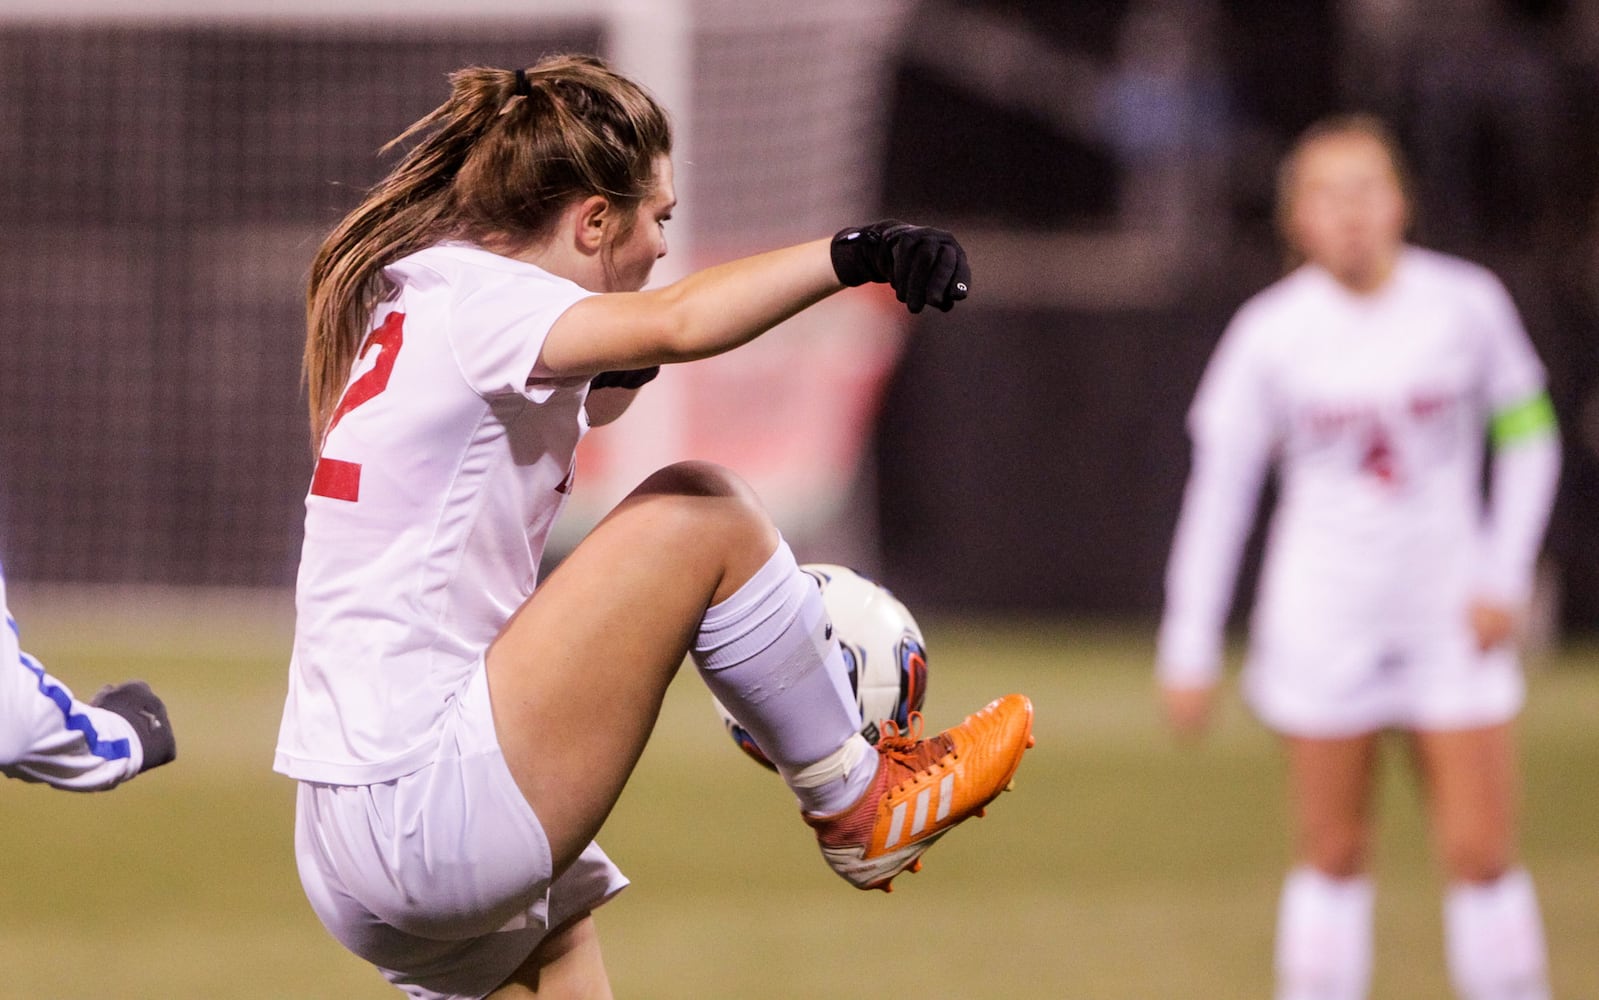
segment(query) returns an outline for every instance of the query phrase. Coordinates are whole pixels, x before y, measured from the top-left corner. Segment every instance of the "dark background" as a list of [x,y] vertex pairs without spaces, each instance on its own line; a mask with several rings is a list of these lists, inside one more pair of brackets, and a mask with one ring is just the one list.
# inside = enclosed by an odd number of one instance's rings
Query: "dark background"
[[[1204,362],[1233,309],[1282,272],[1271,220],[1274,162],[1299,130],[1330,111],[1372,109],[1393,122],[1414,162],[1418,242],[1488,264],[1508,283],[1547,366],[1565,437],[1566,471],[1548,545],[1564,624],[1581,630],[1599,624],[1599,326],[1595,302],[1599,87],[1587,4],[1485,2],[1476,21],[1429,22],[1402,35],[1364,33],[1346,5],[1227,0],[1174,27],[1193,53],[1169,78],[1134,71],[1167,62],[1159,43],[1136,55],[1131,24],[1156,4],[944,0],[916,5],[893,63],[890,129],[882,166],[882,211],[974,232],[975,296],[953,315],[920,320],[882,408],[874,470],[884,577],[915,607],[1143,616],[1158,608],[1163,565],[1187,468],[1182,418]],[[602,47],[593,32],[493,28],[375,37],[309,27],[1,25],[0,194],[0,522],[8,576],[39,581],[274,586],[293,582],[308,450],[298,387],[302,305],[293,295],[316,239],[384,168],[370,152],[436,102],[441,74],[471,61],[513,66],[529,51]],[[1140,180],[1204,163],[1210,178],[1152,232],[1173,234],[1157,293],[1047,294],[1083,277],[1097,235],[1126,231]],[[1181,140],[1077,99],[1072,66],[1183,126]],[[982,25],[1022,32],[1038,53],[1007,81],[982,77]],[[1008,240],[1065,232],[1090,241],[1045,257],[977,251]]]
[[[1400,54],[1401,67],[1390,89],[1344,84],[1344,66],[1365,64],[1340,38],[1337,4],[1230,1],[1218,6],[1216,62],[1235,151],[1221,195],[1234,237],[1216,252],[1186,262],[1177,301],[1164,307],[1102,311],[990,306],[979,293],[951,317],[925,321],[889,394],[879,438],[878,478],[887,576],[911,603],[1007,610],[1142,614],[1158,607],[1162,572],[1187,467],[1182,419],[1205,360],[1233,309],[1283,272],[1271,216],[1275,161],[1297,133],[1321,116],[1337,111],[1370,110],[1392,121],[1413,162],[1418,242],[1487,264],[1507,282],[1545,364],[1565,438],[1565,474],[1547,545],[1566,626],[1587,629],[1599,622],[1599,458],[1593,427],[1599,346],[1595,304],[1595,179],[1599,177],[1599,93],[1593,64],[1568,48],[1567,5],[1551,2],[1496,5],[1488,46],[1517,48],[1529,61],[1526,104],[1512,103],[1490,64],[1471,63],[1468,41],[1430,35]],[[1109,143],[1050,132],[1026,114],[985,101],[926,60],[900,67],[887,173],[889,215],[979,220],[1015,229],[1109,225],[1116,213],[1119,166]],[[998,9],[1028,22],[1065,49],[1107,59],[1128,5],[1011,2],[949,5]],[[1061,280],[1040,268],[1033,281]],[[980,257],[973,289],[983,288]]]

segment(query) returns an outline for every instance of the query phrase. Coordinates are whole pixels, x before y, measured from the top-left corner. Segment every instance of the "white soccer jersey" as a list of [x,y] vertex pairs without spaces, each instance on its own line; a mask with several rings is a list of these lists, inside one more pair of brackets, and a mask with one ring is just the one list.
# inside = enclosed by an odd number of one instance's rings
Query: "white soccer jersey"
[[590,292],[537,267],[466,245],[444,244],[415,253],[384,270],[398,292],[378,310],[327,432],[306,504],[305,536],[297,586],[297,627],[275,769],[294,778],[333,784],[384,782],[416,769],[429,756],[430,736],[487,646],[534,588],[545,540],[571,486],[574,451],[586,428],[587,378],[540,379],[534,369],[545,338],[556,319]]
[[106,790],[138,774],[144,753],[131,725],[118,714],[80,702],[64,684],[47,672],[36,659],[19,648],[20,630],[6,603],[5,580],[0,570],[0,615],[5,619],[0,631],[0,774],[74,791]]
[[1221,637],[1240,554],[1267,466],[1276,461],[1281,495],[1270,530],[1255,617],[1256,649],[1275,635],[1334,636],[1389,622],[1396,627],[1463,626],[1466,605],[1474,590],[1524,595],[1548,505],[1524,513],[1532,528],[1505,526],[1517,544],[1496,548],[1485,527],[1481,498],[1482,448],[1492,414],[1542,394],[1545,375],[1505,290],[1488,271],[1455,258],[1407,246],[1390,281],[1373,295],[1355,295],[1318,266],[1303,266],[1247,302],[1230,324],[1202,380],[1188,420],[1195,461],[1168,570],[1166,607],[1158,656],[1165,680],[1206,681],[1219,666]]

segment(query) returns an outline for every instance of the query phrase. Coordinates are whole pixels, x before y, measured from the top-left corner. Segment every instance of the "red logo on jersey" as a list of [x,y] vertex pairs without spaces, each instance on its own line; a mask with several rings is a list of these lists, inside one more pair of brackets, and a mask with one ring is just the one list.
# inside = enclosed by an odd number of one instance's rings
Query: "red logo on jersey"
[[1386,430],[1380,423],[1373,423],[1371,433],[1361,464],[1363,470],[1388,486],[1396,485],[1399,479],[1396,458]]
[[1447,391],[1435,391],[1413,395],[1408,403],[1408,412],[1415,421],[1424,422],[1448,414],[1456,403],[1455,395]]

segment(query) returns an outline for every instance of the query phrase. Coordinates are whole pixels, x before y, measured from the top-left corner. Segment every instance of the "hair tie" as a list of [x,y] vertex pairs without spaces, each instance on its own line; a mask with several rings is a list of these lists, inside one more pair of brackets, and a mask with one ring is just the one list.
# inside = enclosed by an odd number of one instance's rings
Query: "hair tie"
[[533,89],[524,68],[517,68],[514,73],[515,79],[512,97],[532,97]]

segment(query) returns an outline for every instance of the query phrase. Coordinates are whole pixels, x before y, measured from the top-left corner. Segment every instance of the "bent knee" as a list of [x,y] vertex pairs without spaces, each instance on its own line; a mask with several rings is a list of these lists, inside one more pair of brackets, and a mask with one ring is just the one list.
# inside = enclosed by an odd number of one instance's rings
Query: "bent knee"
[[1514,862],[1508,845],[1499,842],[1479,841],[1445,842],[1442,848],[1442,863],[1448,877],[1453,881],[1476,883],[1486,883],[1495,881],[1509,871]]
[[1306,859],[1309,865],[1325,876],[1337,879],[1349,879],[1365,874],[1367,869],[1367,859],[1364,851],[1312,856]]
[[737,474],[723,466],[706,461],[682,461],[662,468],[648,476],[626,499],[629,504],[649,503],[671,511],[668,521],[685,530],[706,535],[730,533],[759,540],[769,548],[776,538],[776,530],[754,490]]
[[1309,838],[1302,848],[1301,860],[1327,876],[1335,878],[1350,878],[1363,874],[1367,868],[1369,849],[1368,839],[1362,831],[1348,830],[1335,834],[1324,832],[1318,836]]
[[731,470],[721,465],[707,461],[687,460],[662,467],[644,479],[633,491],[632,496],[639,497],[652,495],[725,498],[746,503],[759,509],[760,505],[754,492],[743,479]]

